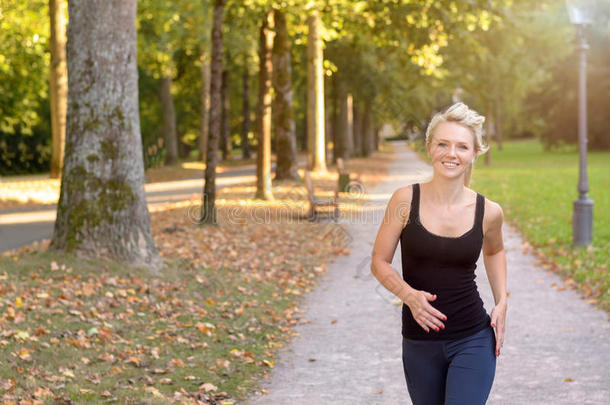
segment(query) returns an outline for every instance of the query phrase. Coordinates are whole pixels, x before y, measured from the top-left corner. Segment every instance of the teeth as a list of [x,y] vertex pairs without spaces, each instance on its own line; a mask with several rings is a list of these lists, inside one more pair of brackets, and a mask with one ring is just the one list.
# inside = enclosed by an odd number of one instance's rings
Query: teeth
[[458,165],[454,163],[450,163],[444,162],[443,165],[450,167],[457,167]]

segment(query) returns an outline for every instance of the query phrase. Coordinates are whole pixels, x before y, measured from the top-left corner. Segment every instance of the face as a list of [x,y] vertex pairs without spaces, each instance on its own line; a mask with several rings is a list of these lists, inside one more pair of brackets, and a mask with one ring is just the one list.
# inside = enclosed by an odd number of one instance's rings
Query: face
[[427,147],[428,153],[431,159],[433,168],[435,172],[444,176],[453,177],[458,177],[463,174],[476,157],[474,146],[474,136],[469,128],[454,122],[441,122],[435,129],[431,136],[432,140]]

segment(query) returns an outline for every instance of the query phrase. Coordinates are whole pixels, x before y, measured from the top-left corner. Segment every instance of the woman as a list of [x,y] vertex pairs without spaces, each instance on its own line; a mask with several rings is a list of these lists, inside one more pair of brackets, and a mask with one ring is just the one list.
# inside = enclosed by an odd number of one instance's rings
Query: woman
[[[426,146],[433,168],[433,177],[429,182],[403,187],[394,192],[389,202],[373,248],[371,269],[376,278],[389,290],[402,300],[403,367],[409,393],[414,405],[457,404],[472,405],[485,404],[495,376],[496,359],[503,345],[507,304],[506,283],[506,260],[502,236],[503,213],[500,206],[468,188],[473,164],[477,156],[490,148],[482,143],[482,125],[485,119],[462,103],[458,103],[433,117],[426,132]],[[474,271],[481,249],[495,304],[490,317],[486,312],[476,287]],[[390,265],[399,239],[401,243],[403,279]]]

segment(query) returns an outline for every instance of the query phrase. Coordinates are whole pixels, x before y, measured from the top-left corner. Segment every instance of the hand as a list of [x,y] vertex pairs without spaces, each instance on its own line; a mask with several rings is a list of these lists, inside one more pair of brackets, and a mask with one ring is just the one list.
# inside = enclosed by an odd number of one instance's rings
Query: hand
[[491,326],[495,328],[496,338],[496,345],[495,352],[496,356],[500,356],[500,350],[503,346],[505,329],[506,313],[507,306],[505,302],[500,302],[492,309],[491,316]]
[[429,328],[431,328],[438,332],[439,328],[444,329],[444,325],[441,319],[445,321],[448,320],[446,316],[427,302],[436,300],[437,296],[428,292],[420,290],[413,290],[413,292],[406,303],[409,307],[414,318],[419,325],[427,332],[429,332]]

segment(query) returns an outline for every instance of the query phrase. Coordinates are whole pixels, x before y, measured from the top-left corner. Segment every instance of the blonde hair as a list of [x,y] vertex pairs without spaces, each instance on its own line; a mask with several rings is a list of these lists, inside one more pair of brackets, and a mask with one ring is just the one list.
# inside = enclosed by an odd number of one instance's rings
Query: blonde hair
[[[446,111],[434,115],[429,124],[425,134],[426,146],[429,146],[432,141],[436,127],[443,122],[453,122],[462,125],[470,130],[473,135],[474,144],[474,148],[477,156],[481,154],[485,153],[489,150],[489,146],[483,142],[483,124],[486,118],[470,108],[462,102],[458,102],[449,107]],[[472,163],[470,163],[463,183],[469,187],[472,173]]]

